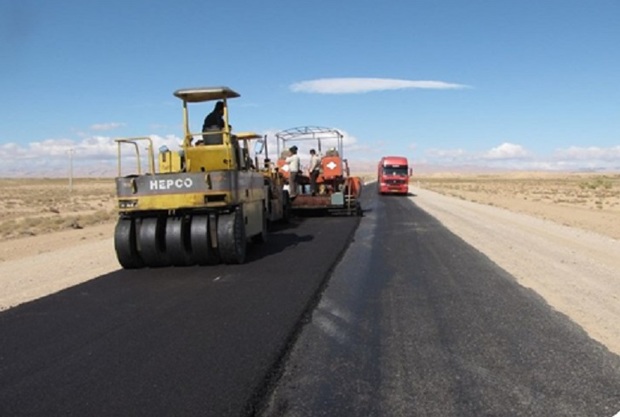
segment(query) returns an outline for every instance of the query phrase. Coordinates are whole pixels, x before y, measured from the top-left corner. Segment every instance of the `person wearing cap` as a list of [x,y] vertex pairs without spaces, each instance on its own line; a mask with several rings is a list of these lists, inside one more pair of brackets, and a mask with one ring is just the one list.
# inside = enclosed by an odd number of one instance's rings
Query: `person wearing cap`
[[317,179],[320,172],[320,159],[315,150],[316,149],[311,149],[310,152],[309,175],[311,191],[312,195],[316,195],[317,191]]
[[297,175],[299,174],[300,166],[300,158],[297,154],[298,149],[295,145],[289,148],[290,154],[285,160],[288,166],[289,178],[289,195],[292,200],[297,196],[298,187],[297,180]]

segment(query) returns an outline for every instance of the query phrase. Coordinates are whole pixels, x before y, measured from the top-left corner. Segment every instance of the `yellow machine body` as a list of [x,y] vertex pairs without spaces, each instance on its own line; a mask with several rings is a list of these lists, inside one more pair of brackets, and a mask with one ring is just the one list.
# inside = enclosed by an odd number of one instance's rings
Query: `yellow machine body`
[[[241,140],[231,132],[228,122],[228,99],[240,95],[227,87],[206,87],[178,90],[173,94],[183,100],[184,139],[178,151],[162,147],[155,158],[151,137],[117,139],[118,147],[118,174],[116,181],[119,221],[115,235],[115,244],[120,263],[127,268],[152,266],[214,263],[216,258],[228,263],[242,263],[245,257],[245,241],[251,238],[261,241],[265,237],[267,210],[268,205],[263,174],[253,167],[248,157],[248,150],[240,145],[248,141]],[[190,129],[188,103],[197,103],[219,99],[224,105],[223,119],[225,123],[223,130],[192,133]],[[127,174],[127,159],[120,149],[133,148],[133,158]],[[213,136],[218,138],[218,144],[206,144],[204,138]],[[146,143],[147,156],[140,153]],[[145,158],[148,165],[147,169],[141,170]]]

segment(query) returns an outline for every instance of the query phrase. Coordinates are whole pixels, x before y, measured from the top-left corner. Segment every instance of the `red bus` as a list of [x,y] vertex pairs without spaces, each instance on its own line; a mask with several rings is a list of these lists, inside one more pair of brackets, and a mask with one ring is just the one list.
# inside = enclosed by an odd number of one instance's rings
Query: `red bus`
[[378,171],[377,184],[379,194],[386,194],[390,193],[408,195],[408,187],[409,181],[412,171],[409,167],[407,158],[400,156],[383,156],[378,165]]

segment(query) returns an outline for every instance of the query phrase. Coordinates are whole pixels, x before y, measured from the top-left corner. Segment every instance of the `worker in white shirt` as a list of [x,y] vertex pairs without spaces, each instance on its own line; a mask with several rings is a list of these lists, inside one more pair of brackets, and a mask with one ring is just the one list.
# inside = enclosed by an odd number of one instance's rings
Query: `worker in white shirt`
[[310,186],[312,195],[317,195],[317,179],[320,172],[320,159],[315,150],[311,148],[310,153],[309,175],[310,181]]
[[288,164],[289,180],[289,195],[292,200],[297,196],[298,189],[297,176],[300,170],[300,158],[296,151],[298,150],[297,146],[293,146],[289,148],[290,154],[284,161]]

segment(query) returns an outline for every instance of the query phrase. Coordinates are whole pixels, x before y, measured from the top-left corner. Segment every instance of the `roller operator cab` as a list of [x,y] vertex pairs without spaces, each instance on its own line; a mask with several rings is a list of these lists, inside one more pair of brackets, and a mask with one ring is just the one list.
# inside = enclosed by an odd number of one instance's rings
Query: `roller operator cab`
[[378,167],[377,185],[379,194],[398,194],[407,195],[409,190],[409,180],[413,171],[408,165],[408,161],[406,157],[398,156],[383,156],[379,162]]
[[[117,139],[118,155],[118,172],[116,183],[119,217],[114,236],[115,249],[119,263],[125,268],[203,265],[222,263],[241,263],[245,261],[248,241],[262,242],[267,238],[268,203],[264,175],[256,169],[250,157],[247,138],[232,133],[229,123],[228,101],[240,95],[227,87],[205,87],[178,90],[173,94],[182,101],[184,134],[178,150],[161,146],[155,155],[151,138],[147,137]],[[208,128],[204,131],[194,132],[190,129],[189,105],[219,101],[223,127]],[[212,102],[210,106],[200,106],[200,127],[204,116],[213,110]]]

